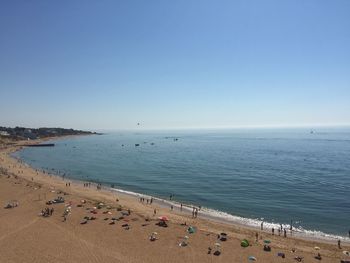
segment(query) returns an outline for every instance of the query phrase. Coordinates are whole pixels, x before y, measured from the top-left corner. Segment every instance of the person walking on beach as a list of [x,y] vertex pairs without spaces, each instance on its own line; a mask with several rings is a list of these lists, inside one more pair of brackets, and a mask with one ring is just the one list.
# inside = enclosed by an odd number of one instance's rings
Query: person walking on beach
[[341,240],[339,238],[338,243],[338,248],[341,249]]
[[284,237],[286,238],[287,237],[286,230],[284,227]]
[[255,235],[256,239],[256,242],[258,242],[258,233],[257,231]]
[[349,239],[350,237],[350,229],[348,233],[349,235]]
[[274,227],[272,227],[272,235],[274,235]]
[[263,230],[263,220],[261,223],[261,230]]
[[[182,208],[183,206],[181,202],[180,207],[180,211],[182,211]],[[349,237],[350,235],[350,229],[349,231]]]
[[156,213],[156,209],[154,209],[154,214],[153,214],[155,217]]

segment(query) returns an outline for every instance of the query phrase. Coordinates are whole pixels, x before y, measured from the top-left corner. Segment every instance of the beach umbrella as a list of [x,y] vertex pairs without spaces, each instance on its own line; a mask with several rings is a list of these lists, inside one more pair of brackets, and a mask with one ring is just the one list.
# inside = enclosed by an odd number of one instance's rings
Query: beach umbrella
[[196,232],[196,228],[192,226],[190,226],[187,230],[188,233],[192,234]]
[[251,261],[256,261],[257,259],[253,256],[249,256],[248,260]]
[[270,244],[272,242],[269,240],[264,240],[265,245],[266,244]]
[[168,217],[166,216],[161,216],[157,218],[160,220],[163,221],[169,221]]
[[184,236],[184,238],[182,242],[180,243],[179,244],[180,247],[184,247],[188,245],[187,240],[190,238],[188,236]]
[[249,244],[248,240],[245,239],[241,241],[241,246],[244,247],[248,247],[249,245]]
[[343,251],[343,254],[347,256],[350,256],[350,252],[348,251]]

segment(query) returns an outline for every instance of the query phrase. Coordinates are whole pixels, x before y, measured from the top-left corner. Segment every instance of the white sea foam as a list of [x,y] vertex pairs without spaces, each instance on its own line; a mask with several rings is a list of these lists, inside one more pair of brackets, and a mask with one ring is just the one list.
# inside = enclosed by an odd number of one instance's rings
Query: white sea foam
[[[280,223],[264,221],[262,218],[260,219],[247,218],[235,215],[230,214],[225,212],[205,207],[201,207],[200,211],[198,213],[198,217],[218,222],[230,224],[236,224],[245,227],[253,228],[257,230],[261,228],[261,224],[263,221],[263,229],[270,232],[273,227],[275,230],[275,234],[278,235],[278,230],[281,226]],[[350,238],[342,236],[331,234],[326,233],[316,230],[311,230],[305,229],[299,226],[293,227],[292,235],[295,236],[307,239],[328,241],[330,242],[334,242],[338,240],[342,240],[342,242],[350,243]],[[148,199],[153,198],[154,202],[160,205],[164,206],[169,207],[173,205],[175,210],[178,210],[180,206],[180,203],[159,198],[135,192],[125,190],[121,189],[112,188],[112,190],[116,192],[121,193],[140,198],[141,197]],[[189,204],[183,204],[182,211],[189,214],[191,213],[193,207],[199,208],[197,206]],[[282,224],[282,229],[286,229],[288,237],[290,234],[290,224]],[[281,232],[281,236],[284,234]]]

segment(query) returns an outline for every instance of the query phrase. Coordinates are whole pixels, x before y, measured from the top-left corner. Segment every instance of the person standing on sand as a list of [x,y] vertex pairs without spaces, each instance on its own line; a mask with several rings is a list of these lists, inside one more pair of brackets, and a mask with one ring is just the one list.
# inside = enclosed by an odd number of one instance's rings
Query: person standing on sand
[[263,230],[263,220],[261,223],[261,230]]
[[274,227],[272,227],[272,235],[274,235]]
[[284,237],[286,238],[287,237],[286,230],[284,227]]
[[338,243],[338,248],[341,249],[341,240],[339,238]]
[[348,233],[349,235],[349,239],[350,237],[350,229]]
[[[182,208],[183,206],[181,202],[180,207],[180,211],[182,211]],[[349,231],[349,237],[350,235],[350,229]]]
[[258,235],[257,231],[255,235],[256,239],[256,242],[258,242]]
[[154,214],[153,214],[155,217],[156,213],[156,209],[154,209]]

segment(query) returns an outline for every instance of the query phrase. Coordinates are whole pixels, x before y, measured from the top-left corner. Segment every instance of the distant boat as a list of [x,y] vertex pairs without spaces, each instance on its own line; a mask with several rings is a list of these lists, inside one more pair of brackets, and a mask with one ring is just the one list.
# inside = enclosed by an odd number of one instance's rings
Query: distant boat
[[136,147],[140,146],[140,144],[135,144],[135,148]]
[[311,129],[310,134],[313,134],[315,132],[312,130]]

